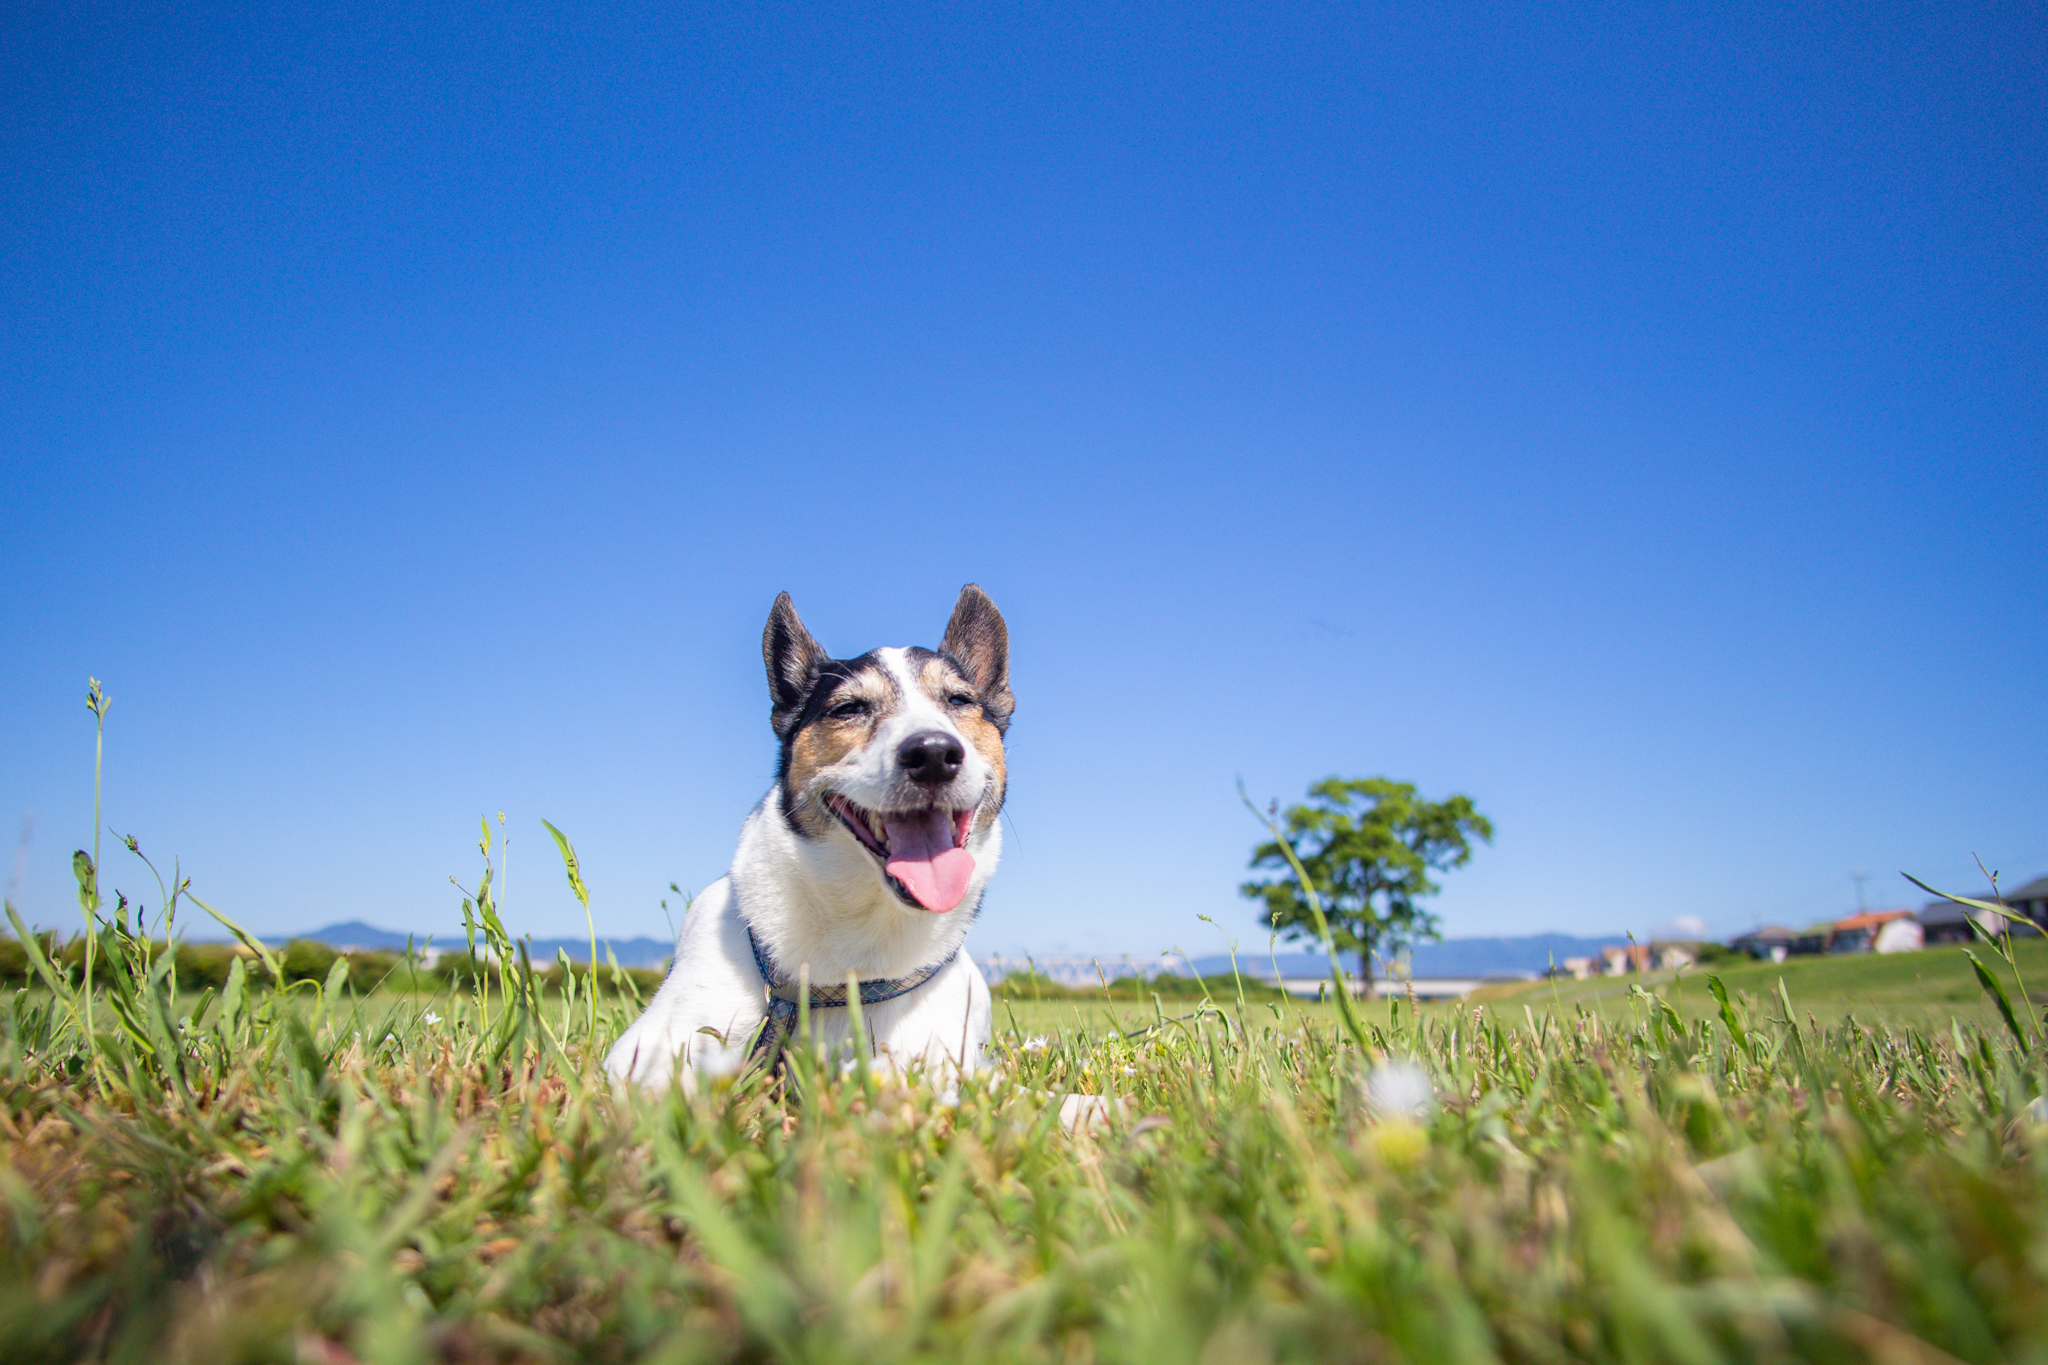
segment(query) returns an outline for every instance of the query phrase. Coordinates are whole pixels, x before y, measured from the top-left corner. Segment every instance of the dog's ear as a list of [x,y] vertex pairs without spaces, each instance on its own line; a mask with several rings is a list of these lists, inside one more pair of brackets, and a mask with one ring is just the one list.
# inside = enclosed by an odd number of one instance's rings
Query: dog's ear
[[958,663],[981,694],[984,711],[999,730],[1005,730],[1016,703],[1009,687],[1007,630],[1002,616],[990,598],[976,584],[964,585],[945,632],[939,649]]
[[795,726],[805,702],[828,657],[803,625],[787,591],[778,595],[764,630],[762,647],[771,697],[771,725],[778,738],[786,740]]

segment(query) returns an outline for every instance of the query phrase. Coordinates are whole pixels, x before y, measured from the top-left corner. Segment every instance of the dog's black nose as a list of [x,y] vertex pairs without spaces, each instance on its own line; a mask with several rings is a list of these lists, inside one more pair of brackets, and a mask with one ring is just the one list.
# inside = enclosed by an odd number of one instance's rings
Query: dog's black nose
[[939,731],[926,731],[910,736],[899,745],[897,756],[905,774],[911,781],[929,786],[949,782],[958,774],[964,758],[962,743],[956,738]]

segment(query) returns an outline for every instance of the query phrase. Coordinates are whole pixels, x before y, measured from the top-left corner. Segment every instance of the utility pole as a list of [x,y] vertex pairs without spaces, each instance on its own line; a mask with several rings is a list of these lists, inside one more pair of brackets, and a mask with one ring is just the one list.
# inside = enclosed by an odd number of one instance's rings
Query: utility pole
[[1858,870],[1850,874],[1851,878],[1855,885],[1857,910],[1859,914],[1867,912],[1864,891],[1864,884],[1868,875],[1866,871]]

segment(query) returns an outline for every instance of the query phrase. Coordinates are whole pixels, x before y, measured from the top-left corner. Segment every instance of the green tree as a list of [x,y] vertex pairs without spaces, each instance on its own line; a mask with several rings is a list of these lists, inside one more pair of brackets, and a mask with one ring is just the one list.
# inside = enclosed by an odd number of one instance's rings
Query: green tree
[[[1370,981],[1373,955],[1387,955],[1420,939],[1440,937],[1438,918],[1416,902],[1441,890],[1428,874],[1457,868],[1470,861],[1473,838],[1489,842],[1494,829],[1466,795],[1453,795],[1438,803],[1419,798],[1416,786],[1384,778],[1342,779],[1333,777],[1311,785],[1309,803],[1288,807],[1282,818],[1287,837],[1320,896],[1337,950],[1357,955],[1359,981]],[[1241,885],[1242,894],[1265,905],[1264,922],[1292,939],[1316,937],[1314,917],[1278,843],[1267,842],[1254,849],[1252,868],[1283,868],[1282,876]]]

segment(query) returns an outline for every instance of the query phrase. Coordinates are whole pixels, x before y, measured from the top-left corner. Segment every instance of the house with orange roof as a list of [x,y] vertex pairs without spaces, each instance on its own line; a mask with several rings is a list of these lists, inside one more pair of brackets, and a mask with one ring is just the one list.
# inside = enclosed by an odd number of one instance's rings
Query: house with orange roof
[[1919,948],[1922,944],[1917,941],[1907,944],[1904,939],[1909,936],[1894,930],[1887,936],[1886,927],[1900,921],[1912,921],[1916,912],[1905,908],[1894,908],[1857,914],[1835,922],[1829,935],[1827,951],[1831,953],[1850,953],[1872,951],[1899,951]]

